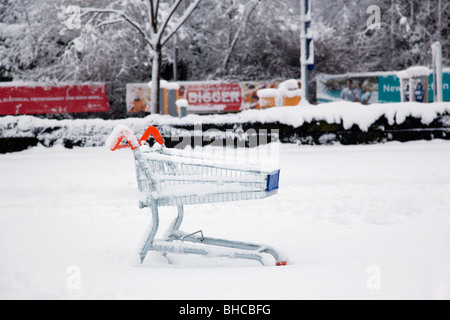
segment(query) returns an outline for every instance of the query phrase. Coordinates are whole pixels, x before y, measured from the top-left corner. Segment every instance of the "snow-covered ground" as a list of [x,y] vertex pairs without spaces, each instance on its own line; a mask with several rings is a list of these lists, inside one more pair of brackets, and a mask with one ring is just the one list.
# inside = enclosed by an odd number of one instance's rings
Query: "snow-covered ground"
[[[264,267],[255,262],[194,256],[169,256],[169,262],[151,253],[142,267],[137,262],[137,247],[150,219],[149,210],[138,210],[137,205],[138,194],[132,155],[129,151],[112,153],[102,148],[89,148],[68,150],[57,147],[50,149],[39,147],[19,153],[0,155],[0,299],[30,298],[87,299],[344,299],[450,299],[450,141],[434,141],[363,146],[314,146],[280,145],[281,187],[279,195],[263,200],[187,207],[182,230],[194,232],[201,228],[207,236],[266,243],[282,251],[290,260],[287,267]],[[175,217],[175,208],[161,209],[162,227]]]

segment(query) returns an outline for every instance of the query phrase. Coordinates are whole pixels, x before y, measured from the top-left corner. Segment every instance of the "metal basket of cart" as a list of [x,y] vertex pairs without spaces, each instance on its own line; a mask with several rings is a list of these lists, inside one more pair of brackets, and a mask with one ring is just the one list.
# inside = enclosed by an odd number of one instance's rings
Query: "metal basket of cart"
[[[234,201],[262,199],[277,194],[279,185],[279,170],[268,172],[255,165],[227,163],[217,159],[205,159],[191,155],[187,156],[182,150],[169,149],[164,146],[164,141],[156,127],[149,127],[138,142],[132,131],[128,127],[120,125],[116,127],[108,139],[107,144],[113,151],[124,148],[131,148],[134,153],[138,186],[140,193],[139,203],[141,208],[150,208],[152,213],[152,221],[140,254],[142,263],[149,251],[161,252],[165,254],[172,253],[206,255],[243,259],[255,260],[264,265],[287,265],[285,261],[276,250],[266,245],[205,237],[202,230],[188,234],[180,230],[184,214],[184,205],[216,203]],[[159,210],[160,206],[173,206],[178,208],[178,215],[172,223],[162,239],[155,239],[159,226]],[[151,135],[160,144],[160,148],[143,147]],[[122,144],[125,139],[127,144]]]

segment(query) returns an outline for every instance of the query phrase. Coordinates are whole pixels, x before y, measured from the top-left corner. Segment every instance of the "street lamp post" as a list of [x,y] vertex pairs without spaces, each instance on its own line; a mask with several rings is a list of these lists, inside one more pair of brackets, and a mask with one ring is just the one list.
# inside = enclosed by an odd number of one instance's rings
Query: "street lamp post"
[[311,0],[300,0],[301,30],[301,56],[300,60],[301,64],[301,79],[302,101],[309,101],[308,96],[308,71],[314,69],[314,46],[313,39],[312,35],[310,31],[311,21]]

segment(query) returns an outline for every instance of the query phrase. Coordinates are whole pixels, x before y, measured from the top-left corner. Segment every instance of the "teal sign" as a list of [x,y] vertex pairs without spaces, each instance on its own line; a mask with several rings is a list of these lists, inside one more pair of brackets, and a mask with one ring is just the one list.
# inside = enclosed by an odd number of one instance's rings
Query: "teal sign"
[[[398,77],[394,76],[378,76],[378,99],[380,103],[389,102],[401,102],[400,81]],[[443,101],[450,101],[450,73],[443,73]],[[433,79],[433,74],[431,74],[429,78],[428,89],[428,102],[434,102]],[[423,100],[424,92],[424,88],[416,88],[416,100],[419,101]]]
[[401,102],[400,81],[398,77],[394,76],[378,76],[378,101],[382,103],[387,102]]
[[[450,101],[450,73],[443,73],[443,101]],[[433,78],[433,74],[431,74],[429,80],[430,84],[429,89],[429,102],[434,102],[434,92],[433,85],[432,85],[434,81]]]
[[[350,78],[353,79],[354,83],[363,83],[368,81],[371,86],[373,95],[369,103],[384,103],[401,102],[400,79],[395,75],[371,76],[367,77],[356,75],[348,77],[344,76],[334,76],[330,75],[324,77],[317,86],[317,98],[319,103],[335,101],[340,100],[340,95],[346,84],[346,79]],[[450,100],[450,73],[443,73],[443,100],[449,102]],[[434,102],[433,81],[433,75],[430,75],[428,83],[428,102]],[[425,84],[421,87],[416,87],[415,90],[416,100],[420,101],[425,99]],[[406,95],[409,101],[409,86],[408,84]]]

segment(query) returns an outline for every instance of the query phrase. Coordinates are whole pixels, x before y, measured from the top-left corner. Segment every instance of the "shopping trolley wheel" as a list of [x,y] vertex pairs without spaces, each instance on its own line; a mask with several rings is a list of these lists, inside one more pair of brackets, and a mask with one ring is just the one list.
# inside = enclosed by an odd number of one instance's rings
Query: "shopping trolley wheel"
[[287,261],[278,261],[280,262],[276,262],[276,266],[286,266],[287,265]]

